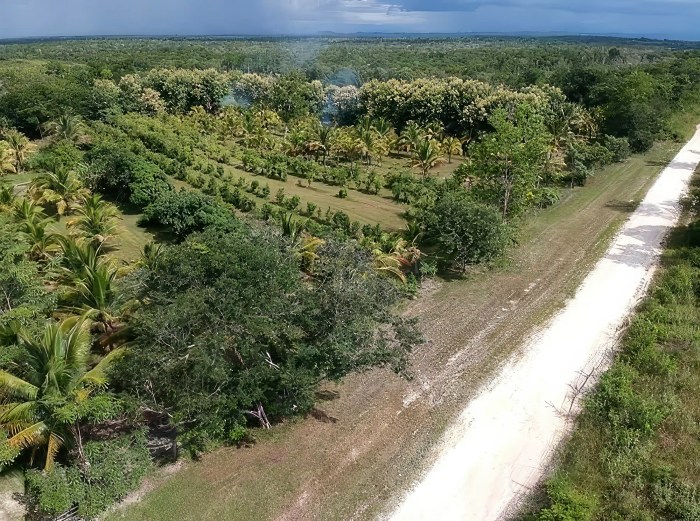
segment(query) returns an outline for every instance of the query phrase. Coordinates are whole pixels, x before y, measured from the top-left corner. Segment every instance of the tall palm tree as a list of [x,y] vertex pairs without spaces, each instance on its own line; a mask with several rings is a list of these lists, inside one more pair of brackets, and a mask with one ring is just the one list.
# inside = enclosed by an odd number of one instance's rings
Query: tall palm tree
[[76,216],[67,223],[68,229],[75,229],[79,230],[79,234],[98,247],[104,243],[116,233],[117,229],[117,225],[118,211],[113,205],[105,201],[98,195],[93,194],[83,200],[83,205],[76,210]]
[[3,136],[10,148],[14,157],[14,168],[16,173],[21,173],[26,163],[29,154],[36,148],[24,134],[14,129],[11,129],[4,131]]
[[317,137],[323,157],[323,164],[326,166],[327,158],[332,148],[334,142],[335,134],[335,127],[320,124],[317,131]]
[[15,157],[13,151],[10,146],[6,141],[0,141],[0,175],[8,172],[13,173],[16,171],[15,166]]
[[67,111],[63,111],[57,118],[44,124],[43,127],[47,134],[55,137],[60,140],[67,140],[73,142],[79,142],[84,136],[84,125],[81,118]]
[[423,179],[427,175],[428,171],[443,162],[439,147],[435,141],[426,139],[419,144],[414,153],[414,158],[413,165],[420,168]]
[[85,463],[80,423],[89,413],[97,392],[108,385],[108,371],[113,362],[124,354],[124,348],[114,350],[93,367],[89,368],[89,360],[91,339],[86,320],[82,317],[72,317],[60,323],[53,322],[46,325],[43,334],[37,338],[31,337],[21,328],[17,335],[27,355],[18,374],[27,375],[23,378],[0,370],[0,391],[5,399],[0,408],[0,427],[8,433],[8,438],[0,442],[0,446],[18,453],[25,449],[42,450],[45,454],[44,470],[51,471],[60,448],[69,443],[75,443],[80,457]]
[[442,143],[442,147],[444,152],[448,155],[448,163],[452,164],[452,157],[455,153],[458,155],[462,153],[462,141],[455,137],[451,136],[444,139]]
[[49,204],[54,205],[59,216],[69,213],[77,208],[82,200],[89,195],[89,190],[83,186],[83,184],[75,173],[62,165],[54,165],[52,172],[47,172],[35,178],[31,184],[29,190],[35,202],[42,204]]

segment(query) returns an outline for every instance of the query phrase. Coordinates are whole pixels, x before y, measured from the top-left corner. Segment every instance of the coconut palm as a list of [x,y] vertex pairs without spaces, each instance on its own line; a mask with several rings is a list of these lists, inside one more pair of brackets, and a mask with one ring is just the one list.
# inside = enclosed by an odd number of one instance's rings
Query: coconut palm
[[6,211],[12,209],[14,206],[16,199],[14,192],[14,188],[11,186],[0,185],[0,210]]
[[5,141],[0,141],[0,175],[8,172],[13,173],[16,171],[15,166],[15,157],[13,152],[9,144]]
[[437,166],[443,162],[439,147],[435,141],[425,139],[417,147],[414,152],[413,166],[421,169],[423,179],[427,175],[428,171]]
[[81,201],[89,195],[89,190],[85,188],[75,172],[71,171],[62,165],[55,165],[52,172],[47,172],[37,177],[31,184],[29,190],[35,202],[42,204],[49,204],[55,206],[56,212],[59,216],[69,213],[79,207]]
[[101,247],[83,239],[77,239],[70,237],[59,236],[57,240],[63,254],[60,260],[63,275],[62,279],[64,283],[71,287],[65,298],[68,310],[77,310],[89,317],[99,324],[102,331],[108,333],[116,331],[114,308],[117,296],[114,286],[115,281],[119,274],[119,270],[104,256]]
[[98,265],[102,262],[104,253],[101,248],[97,247],[84,239],[62,236],[57,239],[62,253],[60,261],[60,265],[67,281],[81,280],[83,273],[83,269],[90,268],[96,269]]
[[123,348],[114,350],[90,370],[89,363],[91,339],[85,317],[72,317],[60,323],[53,322],[46,325],[43,333],[39,338],[30,337],[25,331],[20,329],[17,336],[27,355],[18,374],[22,374],[24,378],[0,370],[0,391],[5,399],[0,408],[0,427],[8,433],[8,438],[0,442],[0,447],[8,449],[16,455],[24,449],[33,449],[33,455],[41,449],[45,455],[44,469],[50,471],[61,448],[66,444],[75,443],[80,458],[85,463],[80,426],[81,420],[99,410],[100,402],[95,395],[108,384],[108,371],[113,362],[124,354]]
[[79,142],[84,136],[84,125],[81,118],[67,111],[63,111],[57,118],[44,124],[43,127],[47,134],[61,140],[67,140],[73,142]]
[[4,130],[3,136],[10,149],[13,156],[13,161],[15,172],[19,174],[23,169],[26,163],[29,154],[36,148],[24,134],[14,129]]
[[85,267],[82,271],[81,278],[75,281],[75,287],[69,296],[74,304],[88,316],[100,325],[101,332],[110,333],[116,330],[114,313],[113,309],[117,295],[114,284],[119,271],[107,262],[101,262],[95,267]]
[[162,244],[151,242],[144,246],[138,265],[146,268],[150,270],[157,270],[160,265],[163,258],[164,249]]
[[304,231],[306,226],[306,222],[300,219],[295,218],[293,213],[289,212],[282,215],[281,220],[282,232],[284,236],[289,237],[292,241],[296,241]]
[[384,118],[378,118],[372,122],[372,127],[377,133],[380,138],[385,139],[390,137],[394,133],[394,129],[390,122]]
[[42,220],[47,218],[47,216],[44,212],[44,208],[25,198],[23,198],[15,202],[13,215],[16,221],[20,223],[37,220]]
[[320,124],[318,128],[317,133],[317,139],[320,146],[320,150],[323,156],[323,164],[325,165],[327,161],[327,158],[332,148],[334,142],[335,134],[335,127]]
[[444,125],[439,121],[432,121],[425,126],[425,131],[426,135],[429,139],[433,139],[439,142],[444,138],[445,130]]
[[20,223],[19,227],[21,237],[29,244],[29,256],[32,260],[39,261],[50,259],[51,254],[57,250],[58,238],[57,234],[49,232],[47,228],[52,219],[41,219],[35,218]]
[[402,270],[402,265],[400,260],[394,255],[386,253],[380,249],[376,249],[373,251],[375,263],[375,269],[379,272],[393,277],[403,283],[407,280],[406,276]]
[[76,217],[67,222],[68,229],[77,229],[80,235],[98,247],[104,243],[116,233],[117,229],[117,225],[118,211],[113,205],[105,201],[98,195],[94,194],[84,199],[82,206],[76,210]]
[[448,158],[448,163],[452,164],[452,157],[455,153],[458,155],[462,153],[462,141],[455,137],[451,136],[444,139],[442,143],[442,147],[443,151],[447,154]]
[[308,274],[312,274],[314,263],[319,259],[318,251],[326,242],[322,239],[306,233],[303,233],[299,239],[293,244],[293,250],[300,262],[302,270]]
[[415,151],[421,142],[425,141],[426,137],[424,132],[416,122],[410,121],[399,137],[398,144],[401,149],[411,152]]

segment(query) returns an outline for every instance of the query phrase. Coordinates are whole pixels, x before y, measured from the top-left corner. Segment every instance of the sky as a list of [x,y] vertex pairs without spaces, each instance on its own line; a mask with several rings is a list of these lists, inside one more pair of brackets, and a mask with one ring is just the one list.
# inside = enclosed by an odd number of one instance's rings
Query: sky
[[322,31],[345,32],[454,32],[500,33],[543,32],[628,35],[700,40],[700,0],[0,0],[0,38],[101,35],[174,35],[289,34],[314,34]]

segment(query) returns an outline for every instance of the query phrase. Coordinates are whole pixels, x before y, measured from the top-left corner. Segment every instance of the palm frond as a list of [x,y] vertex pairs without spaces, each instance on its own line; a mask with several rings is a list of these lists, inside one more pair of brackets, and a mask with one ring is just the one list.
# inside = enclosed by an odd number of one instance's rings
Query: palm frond
[[34,385],[5,371],[0,371],[0,393],[4,393],[11,396],[19,397],[30,400],[36,399],[39,389]]
[[53,471],[56,456],[63,445],[64,441],[57,433],[51,432],[48,438],[47,448],[47,452],[44,470],[47,472]]
[[120,359],[126,355],[127,351],[125,347],[121,347],[109,353],[92,369],[83,375],[83,376],[78,383],[86,386],[103,387],[107,384],[108,380],[107,373],[114,362]]
[[21,429],[13,429],[13,426],[21,425],[23,429],[28,423],[35,421],[34,413],[36,412],[37,402],[33,401],[26,401],[26,402],[3,404],[5,405],[0,406],[0,424],[12,432],[16,432]]
[[43,444],[47,438],[48,428],[44,422],[37,422],[21,430],[0,444],[1,445],[6,445],[18,449],[24,449]]

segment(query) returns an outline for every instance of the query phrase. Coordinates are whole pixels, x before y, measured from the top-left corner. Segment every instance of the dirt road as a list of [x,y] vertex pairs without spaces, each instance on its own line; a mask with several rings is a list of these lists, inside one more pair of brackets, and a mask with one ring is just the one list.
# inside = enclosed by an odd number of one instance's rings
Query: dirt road
[[526,225],[508,268],[473,276],[468,280],[447,282],[424,293],[406,312],[419,318],[427,341],[412,357],[413,380],[408,382],[380,369],[346,379],[342,385],[327,387],[318,408],[324,412],[263,434],[260,443],[245,449],[221,449],[163,479],[150,482],[152,489],[141,501],[112,515],[110,519],[161,521],[173,519],[198,521],[203,519],[258,520],[368,520],[391,511],[401,497],[441,453],[435,449],[448,427],[456,421],[465,405],[487,384],[505,361],[517,355],[523,340],[537,324],[542,324],[565,303],[606,249],[612,237],[629,215],[631,199],[640,199],[679,146],[664,143],[645,156],[635,156],[623,164],[614,165],[599,173],[586,187],[569,192],[561,204],[538,215]]
[[605,255],[586,278],[574,297],[543,329],[528,341],[524,358],[506,365],[493,383],[467,406],[446,436],[437,461],[392,517],[392,521],[415,521],[439,519],[443,521],[486,521],[498,519],[519,495],[538,483],[551,450],[565,434],[572,403],[582,385],[594,379],[586,377],[607,361],[619,329],[646,289],[661,251],[663,238],[677,222],[680,213],[679,202],[700,160],[700,126],[698,132],[664,171],[615,239]]

